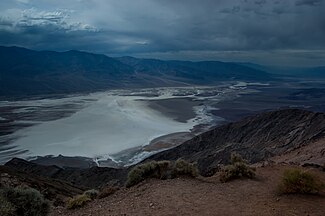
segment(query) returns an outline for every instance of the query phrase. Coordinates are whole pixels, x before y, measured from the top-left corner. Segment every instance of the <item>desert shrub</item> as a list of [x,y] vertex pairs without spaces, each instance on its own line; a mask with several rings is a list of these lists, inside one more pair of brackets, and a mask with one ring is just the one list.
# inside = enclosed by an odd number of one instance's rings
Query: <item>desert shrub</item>
[[169,162],[171,161],[157,161],[159,162],[153,161],[149,162],[135,166],[128,174],[128,178],[127,181],[126,186],[129,187],[133,186],[148,178],[169,179],[174,178],[178,176],[184,176],[184,175],[192,177],[195,177],[199,174],[195,165],[179,159],[174,163]]
[[88,190],[84,192],[84,196],[85,195],[91,199],[92,200],[96,199],[99,193],[97,190],[93,189],[89,190]]
[[220,181],[222,182],[226,182],[243,177],[250,178],[254,178],[255,176],[255,170],[247,165],[247,161],[243,160],[241,156],[237,154],[232,154],[230,160],[230,165],[225,166],[222,170],[220,174]]
[[232,153],[230,157],[230,164],[243,163],[247,163],[247,161],[242,158],[242,156],[236,153]]
[[282,176],[281,182],[278,187],[278,189],[279,193],[286,194],[294,193],[307,194],[318,193],[324,186],[317,177],[311,173],[304,171],[300,169],[289,169],[285,171],[284,172]]
[[67,202],[67,203],[66,207],[69,209],[74,209],[79,208],[85,206],[88,202],[92,201],[91,200],[87,195],[83,194],[82,195],[78,195],[74,197],[69,199]]
[[38,191],[34,189],[30,188],[6,188],[1,190],[1,196],[8,202],[12,205],[15,210],[15,215],[30,216],[41,216],[46,215],[48,214],[50,209],[50,205],[48,201],[43,198],[42,194]]
[[195,165],[195,164],[190,163],[182,159],[178,159],[175,163],[173,172],[175,177],[180,176],[184,176],[197,177],[198,175],[198,171],[196,166]]
[[0,215],[3,216],[14,216],[16,210],[14,206],[2,196],[0,196]]
[[163,179],[167,179],[171,178],[172,171],[171,173],[171,167],[172,165],[170,161],[159,161],[157,162],[158,168],[158,178]]
[[133,186],[139,183],[145,179],[148,178],[158,178],[159,176],[159,169],[158,165],[156,161],[152,161],[150,162],[149,162],[135,166],[128,174],[127,183],[126,181],[126,186],[129,187]]
[[210,177],[216,174],[216,173],[221,171],[221,166],[219,165],[214,165],[207,167],[204,172],[200,174],[206,177]]
[[106,187],[101,190],[100,191],[98,195],[98,198],[101,199],[109,196],[115,193],[118,189],[117,187]]

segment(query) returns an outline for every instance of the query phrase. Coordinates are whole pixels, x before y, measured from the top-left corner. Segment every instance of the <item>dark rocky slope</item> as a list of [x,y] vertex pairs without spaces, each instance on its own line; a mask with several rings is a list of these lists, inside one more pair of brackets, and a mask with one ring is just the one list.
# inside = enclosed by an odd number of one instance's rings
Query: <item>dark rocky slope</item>
[[181,158],[191,161],[197,161],[200,172],[204,175],[208,175],[217,165],[227,163],[231,152],[237,152],[250,162],[253,163],[265,160],[276,155],[280,155],[310,143],[325,136],[325,114],[295,109],[287,109],[263,113],[253,117],[246,118],[240,121],[215,128],[196,137],[175,148],[154,155],[146,160],[174,160]]
[[5,166],[0,166],[0,188],[5,187],[9,187],[26,186],[34,188],[40,191],[44,195],[46,199],[53,201],[54,205],[63,205],[66,198],[74,196],[83,192],[87,188],[83,187],[79,187],[67,182],[56,179],[36,175],[26,172],[20,171],[14,168]]
[[23,160],[22,159],[14,158],[5,164],[4,168],[5,167],[11,168],[15,170],[39,176],[56,179],[72,183],[74,185],[86,188],[97,188],[103,186],[107,184],[114,185],[123,185],[126,180],[127,173],[127,169],[119,169],[104,167],[94,167],[85,169],[71,168],[63,168],[56,166],[47,166],[41,165]]

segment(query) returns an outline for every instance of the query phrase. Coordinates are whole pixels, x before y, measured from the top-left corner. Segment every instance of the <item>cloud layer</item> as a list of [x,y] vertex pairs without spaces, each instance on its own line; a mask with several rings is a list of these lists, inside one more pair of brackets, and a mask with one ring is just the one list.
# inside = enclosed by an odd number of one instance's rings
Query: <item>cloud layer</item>
[[254,55],[257,63],[272,64],[295,64],[295,60],[300,64],[306,65],[325,64],[324,56],[325,50],[325,5],[324,0],[289,0],[285,1],[275,0],[204,0],[200,1],[192,0],[139,0],[135,1],[125,0],[78,0],[64,1],[14,0],[0,2],[0,37],[1,45],[16,45],[36,49],[66,50],[71,49],[78,49],[114,55],[127,55],[198,60],[207,59],[238,61],[254,60]]

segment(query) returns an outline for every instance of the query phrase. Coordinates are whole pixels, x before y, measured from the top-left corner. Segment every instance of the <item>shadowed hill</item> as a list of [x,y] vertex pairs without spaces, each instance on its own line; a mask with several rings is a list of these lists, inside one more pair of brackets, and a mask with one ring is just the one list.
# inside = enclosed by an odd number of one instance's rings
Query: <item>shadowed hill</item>
[[[46,199],[53,201],[55,205],[63,205],[66,198],[74,196],[83,192],[87,188],[85,187],[75,186],[68,182],[42,176],[32,174],[28,172],[24,172],[14,168],[5,166],[0,166],[0,188],[5,187],[13,187],[26,186],[34,188],[42,192]],[[52,168],[48,168],[49,172]]]
[[224,164],[228,162],[229,155],[233,152],[237,152],[250,162],[253,163],[265,160],[276,155],[280,155],[308,144],[321,138],[325,137],[325,114],[295,109],[288,109],[263,113],[253,117],[246,118],[240,121],[215,128],[196,137],[172,149],[154,155],[146,160],[174,160],[181,158],[191,161],[197,161],[200,172],[205,176],[220,163]]
[[93,167],[85,169],[71,168],[67,167],[63,168],[56,166],[47,166],[41,165],[23,160],[22,159],[14,158],[5,164],[5,167],[11,168],[22,172],[29,173],[34,175],[66,181],[78,186],[89,188],[97,188],[106,184],[117,185],[123,185],[126,180],[127,170],[125,169],[119,169],[104,167]]

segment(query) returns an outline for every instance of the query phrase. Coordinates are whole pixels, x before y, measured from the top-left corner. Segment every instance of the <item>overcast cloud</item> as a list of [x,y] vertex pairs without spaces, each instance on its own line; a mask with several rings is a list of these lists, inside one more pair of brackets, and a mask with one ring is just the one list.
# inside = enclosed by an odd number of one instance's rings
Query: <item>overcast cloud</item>
[[106,54],[115,56],[128,55],[143,57],[170,59],[203,60],[247,61],[265,64],[290,65],[325,65],[325,4],[323,0],[197,0],[70,0],[1,0],[0,5],[0,44],[8,46],[15,45],[40,50],[55,50],[60,51],[74,49]]

